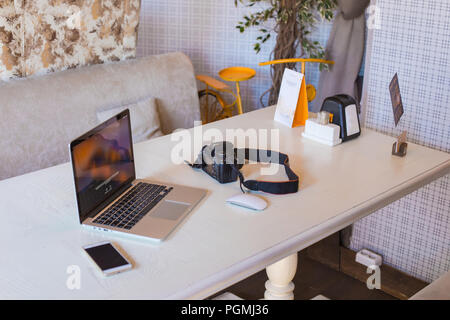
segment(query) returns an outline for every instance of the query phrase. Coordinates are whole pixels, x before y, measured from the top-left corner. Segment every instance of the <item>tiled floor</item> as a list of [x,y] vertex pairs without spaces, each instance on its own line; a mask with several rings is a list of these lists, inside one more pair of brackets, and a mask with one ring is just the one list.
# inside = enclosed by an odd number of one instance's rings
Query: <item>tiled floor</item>
[[[308,258],[302,251],[299,255],[299,264],[297,273],[294,279],[295,288],[294,293],[295,299],[300,300],[305,300],[310,299],[320,294],[325,296],[333,300],[395,300],[397,299],[379,290],[369,290],[365,284],[342,273],[336,271],[322,264]],[[230,292],[246,300],[254,300],[263,298],[265,289],[264,284],[267,279],[265,271],[260,272],[225,290],[222,292]]]

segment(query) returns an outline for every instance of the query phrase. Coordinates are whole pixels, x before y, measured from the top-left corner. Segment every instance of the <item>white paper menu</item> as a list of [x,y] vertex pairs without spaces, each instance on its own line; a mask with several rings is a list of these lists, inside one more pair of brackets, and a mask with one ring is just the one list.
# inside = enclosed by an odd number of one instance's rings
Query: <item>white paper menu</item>
[[304,75],[300,73],[287,68],[286,68],[284,72],[281,86],[275,115],[274,120],[283,124],[287,126],[292,127],[299,99],[300,91]]

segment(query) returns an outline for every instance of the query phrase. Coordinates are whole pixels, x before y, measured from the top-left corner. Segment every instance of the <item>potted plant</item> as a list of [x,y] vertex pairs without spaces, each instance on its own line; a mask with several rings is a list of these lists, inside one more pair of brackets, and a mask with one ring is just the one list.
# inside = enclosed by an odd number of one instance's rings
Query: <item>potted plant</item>
[[[253,49],[259,54],[262,45],[270,39],[275,32],[276,35],[276,43],[271,55],[271,60],[285,59],[298,57],[319,58],[324,58],[325,51],[318,41],[314,41],[310,38],[311,32],[314,26],[318,21],[319,16],[323,19],[330,21],[333,17],[336,4],[336,0],[234,0],[237,7],[240,4],[250,7],[260,4],[262,8],[244,16],[242,21],[239,21],[236,27],[242,33],[249,28],[258,26],[260,34],[257,38]],[[272,87],[262,94],[261,99],[263,106],[262,98],[270,91],[268,103],[270,105],[276,104],[284,70],[287,67],[295,70],[295,64],[277,64],[271,66]],[[325,64],[321,69],[326,68]]]

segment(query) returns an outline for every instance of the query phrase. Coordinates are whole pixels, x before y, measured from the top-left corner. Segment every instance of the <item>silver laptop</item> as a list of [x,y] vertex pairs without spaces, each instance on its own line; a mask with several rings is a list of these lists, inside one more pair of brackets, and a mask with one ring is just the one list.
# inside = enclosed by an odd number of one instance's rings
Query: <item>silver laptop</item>
[[80,223],[100,230],[117,232],[159,240],[164,239],[172,231],[206,194],[206,190],[147,180],[136,180],[129,110],[127,109],[71,142],[70,147],[71,160],[75,183],[75,189]]

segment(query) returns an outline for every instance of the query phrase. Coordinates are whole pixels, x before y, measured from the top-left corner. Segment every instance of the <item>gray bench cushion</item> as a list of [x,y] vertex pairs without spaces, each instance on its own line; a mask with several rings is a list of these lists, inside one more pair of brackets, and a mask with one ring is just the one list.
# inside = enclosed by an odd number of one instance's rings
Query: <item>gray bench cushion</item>
[[86,67],[59,72],[43,76],[16,80],[4,83],[0,87],[0,180],[6,178],[69,161],[68,146],[69,142],[97,124],[96,111],[107,107],[133,103],[145,97],[152,96],[156,98],[163,133],[167,134],[178,128],[193,128],[194,121],[200,119],[199,106],[196,83],[192,65],[188,57],[181,53],[172,53],[164,55],[152,56],[139,59]]

